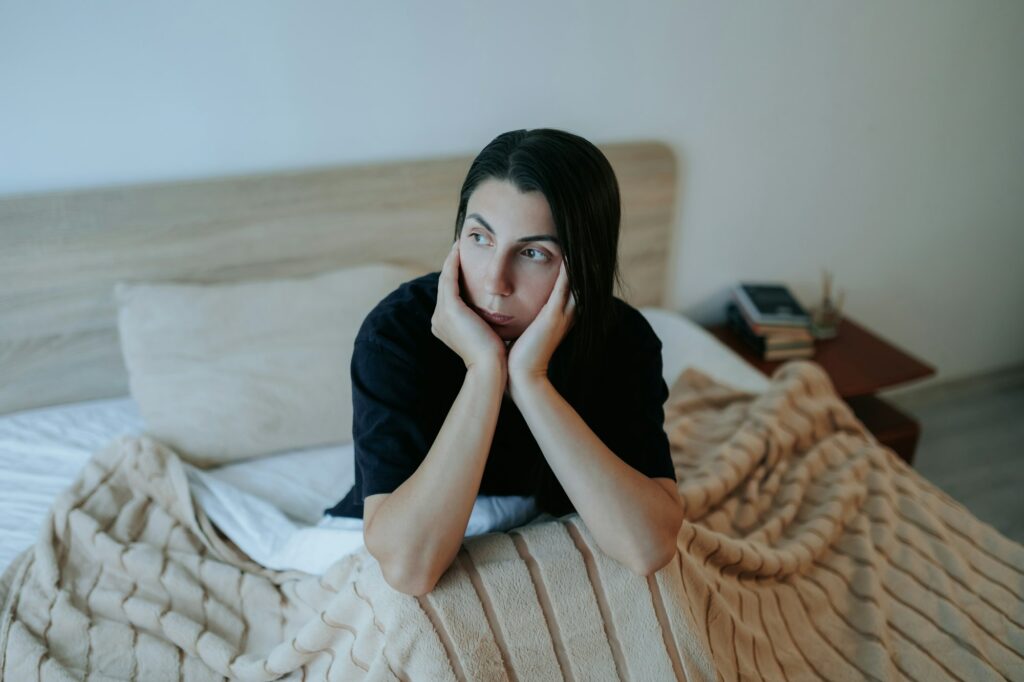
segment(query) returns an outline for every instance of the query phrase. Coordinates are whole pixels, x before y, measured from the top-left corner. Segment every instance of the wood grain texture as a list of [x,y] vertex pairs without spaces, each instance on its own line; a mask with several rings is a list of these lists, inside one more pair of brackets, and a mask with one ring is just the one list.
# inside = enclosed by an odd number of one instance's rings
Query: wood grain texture
[[[117,336],[113,285],[119,281],[222,282],[307,275],[366,262],[410,263],[439,269],[452,239],[459,190],[473,157],[466,156],[28,195],[0,198],[0,414],[33,407],[128,394],[128,384]],[[619,255],[625,289],[616,293],[635,306],[663,305],[675,210],[676,160],[670,148],[656,141],[600,145],[614,167],[620,186],[623,213]]]

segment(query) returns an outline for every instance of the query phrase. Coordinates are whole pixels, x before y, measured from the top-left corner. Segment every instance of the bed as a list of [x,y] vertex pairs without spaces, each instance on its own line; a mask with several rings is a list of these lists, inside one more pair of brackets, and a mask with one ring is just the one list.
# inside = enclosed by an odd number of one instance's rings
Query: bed
[[212,287],[273,278],[303,278],[334,269],[387,261],[436,270],[444,255],[458,189],[470,159],[459,157],[1,198],[0,387],[0,675],[5,679],[619,679],[1022,679],[1024,660],[1024,552],[908,468],[861,426],[815,363],[795,360],[766,378],[666,303],[677,180],[673,152],[656,141],[602,146],[616,170],[624,199],[620,261],[626,288],[618,294],[641,310],[663,342],[667,426],[686,514],[676,560],[653,576],[637,576],[602,554],[577,514],[556,519],[478,499],[462,551],[433,592],[418,598],[392,591],[361,543],[361,524],[320,517],[352,481],[350,441],[289,449],[212,466],[196,466],[151,432],[132,393],[118,326],[117,283],[172,282]]

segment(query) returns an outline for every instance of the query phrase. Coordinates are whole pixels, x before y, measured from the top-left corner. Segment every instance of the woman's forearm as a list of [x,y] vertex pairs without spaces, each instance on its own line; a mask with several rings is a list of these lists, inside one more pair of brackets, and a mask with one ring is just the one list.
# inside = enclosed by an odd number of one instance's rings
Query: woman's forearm
[[468,368],[464,382],[431,448],[417,470],[382,502],[364,531],[367,550],[379,561],[387,581],[397,590],[411,594],[422,594],[429,591],[454,559],[461,545],[478,491],[491,445],[500,408],[504,382],[504,370],[500,366],[486,367],[475,365]]
[[647,575],[661,568],[675,555],[677,537],[683,518],[682,506],[678,499],[658,483],[627,464],[606,446],[545,377],[511,379],[512,396],[556,477],[603,552],[639,574]]

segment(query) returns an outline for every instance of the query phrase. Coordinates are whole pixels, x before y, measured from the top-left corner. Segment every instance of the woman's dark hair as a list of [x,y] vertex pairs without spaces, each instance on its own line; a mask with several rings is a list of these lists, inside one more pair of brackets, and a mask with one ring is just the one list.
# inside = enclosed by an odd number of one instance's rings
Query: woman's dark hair
[[461,190],[455,225],[455,240],[460,238],[469,198],[480,183],[490,179],[509,181],[521,192],[539,191],[547,199],[564,257],[570,288],[576,302],[575,322],[563,344],[569,346],[569,363],[573,371],[592,377],[601,361],[603,342],[615,321],[614,286],[621,283],[617,257],[621,212],[618,182],[609,161],[595,145],[580,136],[556,129],[541,128],[510,131],[497,136],[473,160]]

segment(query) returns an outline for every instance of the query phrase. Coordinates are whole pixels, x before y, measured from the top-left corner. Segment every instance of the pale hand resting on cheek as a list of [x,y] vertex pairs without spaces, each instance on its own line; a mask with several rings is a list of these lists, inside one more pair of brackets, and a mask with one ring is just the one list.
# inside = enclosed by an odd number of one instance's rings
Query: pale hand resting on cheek
[[516,382],[539,378],[546,378],[551,357],[574,323],[576,306],[575,300],[569,288],[567,271],[563,259],[557,279],[547,301],[527,328],[509,347],[507,363],[510,394],[515,399]]
[[460,256],[459,241],[455,241],[445,260],[439,277],[437,302],[431,321],[433,334],[459,355],[468,369],[475,365],[499,369],[503,377],[502,389],[507,379],[507,349],[505,343],[489,325],[462,300],[459,289]]

